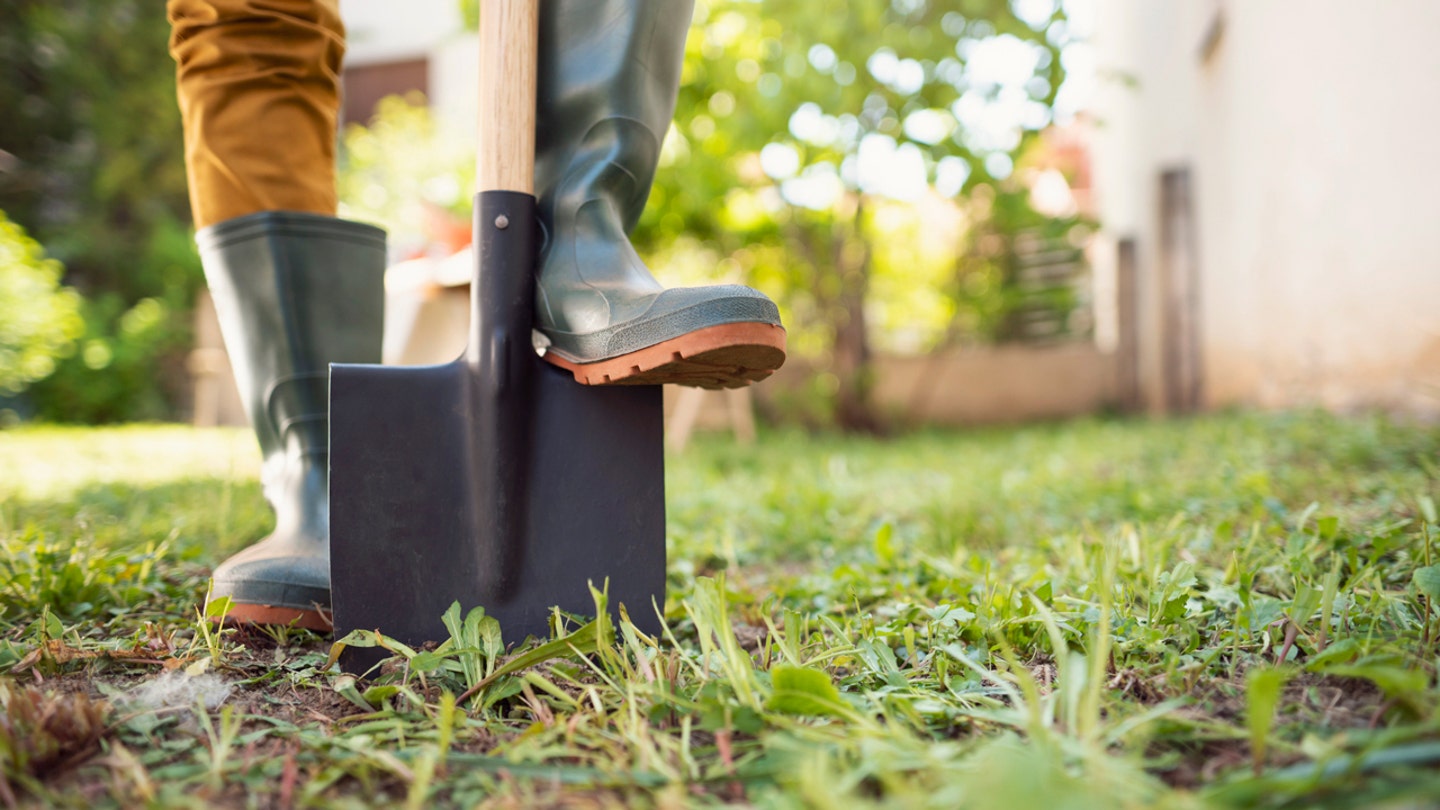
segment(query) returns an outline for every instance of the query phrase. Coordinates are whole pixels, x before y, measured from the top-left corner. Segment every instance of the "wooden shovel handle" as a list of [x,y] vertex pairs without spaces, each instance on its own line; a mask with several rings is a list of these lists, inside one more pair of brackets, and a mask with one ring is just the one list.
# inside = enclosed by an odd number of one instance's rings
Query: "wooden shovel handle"
[[484,0],[480,3],[479,116],[479,145],[477,163],[477,191],[514,191],[534,195],[534,173],[538,32],[538,0]]

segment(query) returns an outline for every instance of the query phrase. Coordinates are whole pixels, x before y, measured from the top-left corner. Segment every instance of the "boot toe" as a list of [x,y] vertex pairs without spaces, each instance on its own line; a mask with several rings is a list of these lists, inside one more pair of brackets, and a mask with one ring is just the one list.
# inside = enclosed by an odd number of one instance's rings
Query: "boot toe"
[[328,560],[319,556],[277,552],[268,549],[261,543],[244,550],[227,560],[214,570],[212,598],[227,596],[236,604],[259,605],[307,610],[328,609],[330,602],[329,571]]
[[571,333],[540,327],[552,343],[549,349],[574,363],[592,363],[619,357],[670,341],[711,327],[748,323],[780,327],[778,308],[768,297],[756,290],[742,285],[719,285],[715,286],[667,289],[655,295],[642,314],[593,332]]
[[714,389],[742,387],[766,378],[784,363],[785,335],[776,305],[761,293],[743,285],[667,289],[653,296],[642,314],[606,328],[582,335],[546,332],[553,343],[545,355],[548,361],[571,372],[579,383],[594,385],[645,385],[676,384]]

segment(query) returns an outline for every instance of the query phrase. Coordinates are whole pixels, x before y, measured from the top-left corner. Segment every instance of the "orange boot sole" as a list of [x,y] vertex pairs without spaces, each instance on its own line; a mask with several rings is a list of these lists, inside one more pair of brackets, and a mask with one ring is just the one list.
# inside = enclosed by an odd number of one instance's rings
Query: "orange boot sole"
[[290,607],[240,603],[234,603],[224,617],[225,623],[240,624],[273,625],[292,626],[324,633],[333,631],[333,622],[329,614],[316,609],[302,609]]
[[707,327],[619,357],[588,363],[578,363],[567,359],[552,351],[543,355],[545,360],[572,373],[577,382],[587,385],[650,385],[673,384],[711,389],[740,388],[765,379],[781,366],[785,360],[786,333],[782,327],[763,323],[734,323]]

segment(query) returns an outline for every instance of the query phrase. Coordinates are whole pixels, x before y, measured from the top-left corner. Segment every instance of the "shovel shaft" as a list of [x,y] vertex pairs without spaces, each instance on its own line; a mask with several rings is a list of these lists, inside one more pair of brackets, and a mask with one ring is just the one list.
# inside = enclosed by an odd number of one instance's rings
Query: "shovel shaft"
[[492,599],[506,599],[518,577],[527,535],[527,492],[533,433],[533,374],[536,363],[530,335],[533,317],[535,251],[537,246],[534,175],[538,17],[538,0],[485,0],[480,5],[480,112],[474,230],[476,260],[472,293],[471,335],[466,358],[473,374],[468,395],[470,453],[466,477],[472,484],[473,525],[477,527],[479,582]]
[[538,20],[538,0],[485,0],[480,5],[479,146],[477,164],[477,190],[481,192],[499,190],[534,194],[534,173]]

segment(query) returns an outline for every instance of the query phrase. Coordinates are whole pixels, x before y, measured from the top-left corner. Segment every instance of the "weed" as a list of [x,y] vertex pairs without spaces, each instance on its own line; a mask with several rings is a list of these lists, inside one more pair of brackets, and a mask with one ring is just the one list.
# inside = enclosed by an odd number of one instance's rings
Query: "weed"
[[38,780],[51,771],[74,763],[95,750],[103,732],[109,705],[103,702],[93,702],[84,694],[60,694],[22,687],[5,680],[0,680],[0,802],[15,807],[17,787],[35,793],[43,792]]

